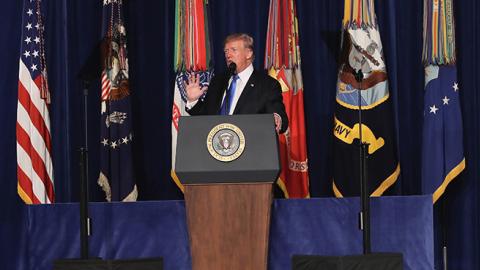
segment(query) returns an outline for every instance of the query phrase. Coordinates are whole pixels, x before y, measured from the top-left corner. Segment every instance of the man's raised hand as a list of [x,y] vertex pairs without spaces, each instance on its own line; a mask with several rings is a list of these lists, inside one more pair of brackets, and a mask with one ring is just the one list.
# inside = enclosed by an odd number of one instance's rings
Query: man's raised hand
[[193,102],[199,99],[204,93],[208,88],[207,86],[200,87],[200,81],[199,74],[195,74],[193,73],[189,75],[188,80],[189,81],[185,81],[185,86],[187,97],[188,102]]

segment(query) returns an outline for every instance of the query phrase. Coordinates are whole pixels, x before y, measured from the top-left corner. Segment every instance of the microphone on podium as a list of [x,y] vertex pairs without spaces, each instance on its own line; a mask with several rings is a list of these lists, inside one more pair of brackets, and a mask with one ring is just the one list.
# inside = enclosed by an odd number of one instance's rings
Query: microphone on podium
[[231,62],[228,66],[227,71],[230,76],[234,75],[235,73],[236,75],[236,69],[237,67],[235,62]]

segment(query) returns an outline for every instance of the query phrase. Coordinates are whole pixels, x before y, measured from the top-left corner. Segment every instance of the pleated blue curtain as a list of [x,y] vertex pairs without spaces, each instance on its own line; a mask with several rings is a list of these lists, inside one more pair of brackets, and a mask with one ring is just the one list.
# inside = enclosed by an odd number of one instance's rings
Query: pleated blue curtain
[[[170,179],[170,133],[173,84],[173,47],[174,1],[125,1],[133,110],[135,139],[134,156],[140,200],[182,199],[182,195]],[[78,201],[79,183],[78,148],[83,145],[83,83],[78,78],[78,74],[100,40],[102,1],[44,0],[47,57],[52,98],[51,114],[56,197],[58,202]],[[480,269],[480,212],[478,176],[480,169],[480,116],[477,108],[480,104],[480,96],[477,92],[480,81],[478,61],[480,6],[475,0],[456,0],[455,5],[460,93],[463,104],[464,139],[467,168],[449,187],[440,202],[445,205],[445,217],[442,222],[449,248],[449,269]],[[401,176],[398,182],[387,194],[412,195],[421,193],[421,132],[423,112],[423,66],[421,61],[423,1],[405,1],[385,0],[376,2],[376,13],[378,17],[394,108],[399,159],[401,164]],[[332,155],[332,129],[338,54],[340,49],[340,33],[343,14],[343,1],[297,0],[304,87],[311,195],[315,197],[331,197]],[[0,180],[2,184],[0,191],[0,238],[4,247],[0,260],[11,270],[22,264],[24,217],[24,208],[16,192],[15,131],[19,48],[21,29],[22,1],[6,1],[0,11],[0,60],[0,114],[3,120],[0,136]],[[255,69],[263,67],[269,0],[247,0],[241,1],[209,0],[211,16],[214,63],[216,72],[224,71],[223,38],[231,32],[248,32],[255,38]],[[103,201],[105,197],[95,182],[98,175],[99,117],[99,82],[91,81],[88,98],[89,188],[91,201]]]

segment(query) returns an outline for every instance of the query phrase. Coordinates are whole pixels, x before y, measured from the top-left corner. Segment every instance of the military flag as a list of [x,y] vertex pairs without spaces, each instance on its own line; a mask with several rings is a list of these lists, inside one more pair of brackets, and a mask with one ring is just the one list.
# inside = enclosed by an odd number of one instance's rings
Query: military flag
[[103,39],[101,45],[101,106],[100,171],[98,183],[105,192],[107,201],[136,201],[138,194],[133,167],[132,152],[133,135],[132,130],[132,119],[130,99],[129,71],[127,51],[127,35],[123,17],[123,0],[103,0]]
[[282,169],[277,183],[283,192],[286,198],[310,198],[309,187],[308,164],[304,113],[303,90],[297,14],[294,0],[271,0],[269,11],[269,19],[267,33],[266,50],[264,67],[268,70],[269,75],[278,80],[282,89],[283,100],[289,121],[289,127],[285,133],[279,135],[280,151]]
[[[172,163],[171,176],[179,188],[184,191],[183,185],[180,182],[175,172],[175,164],[178,129],[178,123],[180,116],[185,116],[190,115],[186,112],[185,107],[187,100],[186,95],[185,82],[190,74],[195,74],[199,76],[201,87],[208,86],[210,80],[213,76],[213,70],[211,58],[211,41],[209,27],[209,16],[208,1],[204,0],[176,0],[175,5],[175,9],[174,68],[176,75],[174,86],[174,97],[172,109],[172,125],[171,129],[172,135]],[[205,98],[204,94],[201,99]]]
[[48,86],[46,58],[45,60],[44,25],[42,19],[41,0],[24,0],[22,14],[22,30],[19,60],[18,95],[16,130],[17,152],[17,190],[19,195],[26,204],[54,203],[55,199],[53,166],[52,161],[52,148],[49,109],[50,99],[50,94]]
[[[391,99],[389,93],[389,87],[381,40],[374,7],[374,0],[345,0],[342,34],[342,45],[336,95],[336,105],[333,128],[334,140],[334,169],[333,190],[336,197],[358,196],[360,192],[360,169],[359,150],[360,133],[364,142],[368,144],[368,156],[366,160],[368,191],[371,196],[379,196],[396,182],[401,168],[397,160]],[[359,119],[359,112],[361,112],[361,127]]]
[[456,70],[455,43],[455,27],[452,0],[424,0],[423,59],[425,67],[424,119],[423,128],[422,157],[422,190],[424,194],[432,194],[434,203],[441,197],[448,185],[458,174],[464,170],[466,165],[463,150],[463,133],[461,107],[459,96],[460,85],[457,80]]

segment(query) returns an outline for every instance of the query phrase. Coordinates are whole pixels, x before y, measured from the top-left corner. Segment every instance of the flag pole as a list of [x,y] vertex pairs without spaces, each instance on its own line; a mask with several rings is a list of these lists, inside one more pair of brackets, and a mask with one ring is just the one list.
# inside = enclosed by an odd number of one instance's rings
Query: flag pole
[[81,82],[82,93],[83,97],[83,137],[84,141],[82,146],[78,149],[80,157],[79,161],[80,173],[80,201],[79,205],[80,211],[80,236],[81,258],[86,260],[89,256],[89,251],[88,238],[91,234],[90,225],[91,220],[88,214],[88,201],[89,203],[88,189],[89,176],[88,161],[88,97],[90,85],[91,82],[100,78],[101,71],[100,66],[101,51],[100,53],[101,44],[98,44],[92,51],[80,71],[77,75],[77,79]]
[[89,81],[85,80],[83,82],[83,96],[84,138],[84,145],[79,149],[80,155],[80,204],[80,233],[81,255],[81,259],[88,259],[89,255],[88,238],[90,235],[90,219],[88,215],[88,97]]
[[362,84],[364,77],[361,67],[358,71],[353,70],[355,80],[359,83],[357,95],[358,97],[358,105],[359,137],[359,176],[360,186],[361,208],[361,212],[359,213],[360,225],[360,230],[362,230],[363,240],[363,254],[367,254],[371,253],[370,232],[370,200],[369,200],[367,175],[366,160],[368,157],[368,148],[369,144],[363,141],[362,132],[362,113],[361,98]]
[[441,211],[440,222],[442,229],[442,252],[443,266],[443,270],[447,270],[448,269],[447,260],[447,235],[446,216],[446,206],[447,196],[443,196],[443,198],[440,203],[441,203]]

